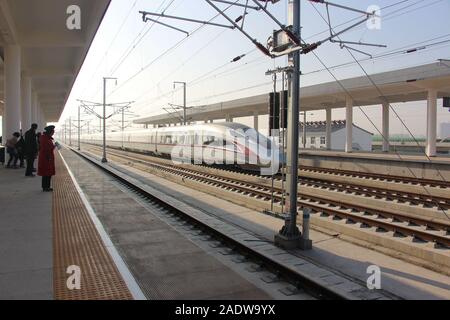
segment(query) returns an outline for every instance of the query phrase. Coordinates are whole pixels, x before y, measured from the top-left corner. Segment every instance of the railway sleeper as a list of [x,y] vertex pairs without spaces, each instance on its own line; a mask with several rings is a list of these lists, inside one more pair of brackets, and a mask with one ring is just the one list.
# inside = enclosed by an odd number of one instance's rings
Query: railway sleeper
[[263,272],[261,271],[265,270],[264,264],[261,262],[257,262],[253,263],[249,266],[245,268],[247,271],[252,273],[259,272]]
[[376,229],[376,232],[381,233],[386,233],[390,231],[385,228],[380,226],[379,225]]

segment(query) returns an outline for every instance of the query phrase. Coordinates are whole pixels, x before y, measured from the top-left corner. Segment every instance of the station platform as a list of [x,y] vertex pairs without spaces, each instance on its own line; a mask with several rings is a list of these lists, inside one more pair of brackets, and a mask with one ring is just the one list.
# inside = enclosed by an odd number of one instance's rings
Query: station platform
[[42,193],[40,177],[28,178],[24,176],[24,169],[7,169],[0,165],[0,202],[2,207],[0,214],[0,299],[53,299],[53,261],[52,238],[52,193]]
[[[46,300],[133,299],[97,230],[61,158],[57,154],[56,161],[56,174],[51,181],[55,192],[43,192],[41,188],[41,177],[25,177],[23,169],[12,169],[0,168],[0,200],[3,209],[0,215],[0,293],[0,300]],[[75,289],[68,286],[74,265],[80,268],[80,289]]]
[[341,151],[334,151],[314,149],[308,149],[299,151],[299,165],[303,166],[354,171],[364,173],[373,173],[412,178],[429,179],[443,181],[450,181],[450,156],[445,156],[427,157],[424,155],[402,154],[378,152],[360,152],[362,151],[348,153]]

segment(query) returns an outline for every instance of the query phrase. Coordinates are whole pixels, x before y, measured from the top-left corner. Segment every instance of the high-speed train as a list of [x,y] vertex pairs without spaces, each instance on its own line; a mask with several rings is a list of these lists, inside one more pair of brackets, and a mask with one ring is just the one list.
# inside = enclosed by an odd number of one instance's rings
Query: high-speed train
[[[252,170],[269,167],[278,169],[279,157],[279,151],[274,142],[250,127],[237,123],[226,122],[214,124],[197,124],[185,126],[167,127],[134,131],[106,133],[106,146],[114,148],[121,148],[126,150],[142,152],[170,158],[175,161],[186,163],[205,164],[219,164],[230,165]],[[91,134],[81,136],[81,143],[103,145],[103,134]]]

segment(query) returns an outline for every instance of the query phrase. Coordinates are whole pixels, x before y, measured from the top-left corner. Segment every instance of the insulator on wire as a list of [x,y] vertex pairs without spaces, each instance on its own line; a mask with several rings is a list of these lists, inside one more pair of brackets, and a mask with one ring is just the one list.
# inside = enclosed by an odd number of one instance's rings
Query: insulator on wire
[[258,49],[266,55],[270,57],[272,57],[272,55],[266,47],[265,47],[260,43],[256,41],[254,41],[254,43]]
[[317,43],[313,43],[308,45],[302,49],[301,54],[306,54],[314,50],[322,43],[318,42],[315,42]]
[[235,62],[239,60],[244,57],[245,57],[245,54],[241,54],[243,55],[238,56],[234,58],[233,58],[231,62]]

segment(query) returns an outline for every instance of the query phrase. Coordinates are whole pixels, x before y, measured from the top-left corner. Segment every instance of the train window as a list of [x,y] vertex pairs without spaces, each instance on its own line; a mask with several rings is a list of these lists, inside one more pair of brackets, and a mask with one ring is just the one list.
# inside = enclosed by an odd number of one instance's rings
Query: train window
[[185,136],[183,135],[182,135],[178,137],[178,144],[184,144],[185,140]]
[[[250,141],[254,143],[256,143],[265,148],[270,149],[272,148],[271,144],[272,144],[271,140],[266,138],[266,137],[258,132],[251,128],[246,128],[243,130],[245,134],[240,133],[237,129],[231,132],[231,135],[236,138],[240,139],[245,138],[246,141]],[[253,131],[248,131],[251,130]]]
[[199,144],[199,138],[198,134],[195,134],[194,139],[194,144]]
[[172,136],[171,135],[167,135],[166,138],[166,144],[172,144]]
[[315,144],[315,136],[311,136],[313,137],[310,137],[310,142],[311,144]]
[[204,145],[208,145],[212,144],[215,140],[215,137],[211,135],[209,135],[205,137]]
[[326,143],[326,138],[322,136],[321,138],[320,136],[320,144],[322,144],[322,145]]

